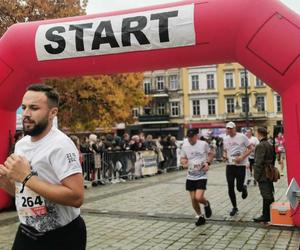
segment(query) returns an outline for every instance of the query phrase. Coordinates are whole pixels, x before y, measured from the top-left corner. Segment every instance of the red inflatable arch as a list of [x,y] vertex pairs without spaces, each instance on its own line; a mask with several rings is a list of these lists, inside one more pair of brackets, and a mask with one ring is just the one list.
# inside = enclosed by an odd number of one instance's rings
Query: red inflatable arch
[[[299,58],[300,46],[300,17],[277,0],[187,0],[174,3],[123,11],[53,20],[18,24],[12,26],[0,40],[0,113],[1,121],[0,140],[0,162],[4,161],[8,152],[9,132],[15,130],[16,109],[20,104],[22,96],[27,86],[44,78],[100,74],[153,70],[165,68],[232,62],[238,62],[265,81],[282,96],[284,115],[285,136],[287,143],[288,182],[294,177],[300,183],[299,161],[300,157],[300,62]],[[300,215],[296,214],[293,218],[295,224],[300,227]],[[1,203],[7,203],[2,196]]]

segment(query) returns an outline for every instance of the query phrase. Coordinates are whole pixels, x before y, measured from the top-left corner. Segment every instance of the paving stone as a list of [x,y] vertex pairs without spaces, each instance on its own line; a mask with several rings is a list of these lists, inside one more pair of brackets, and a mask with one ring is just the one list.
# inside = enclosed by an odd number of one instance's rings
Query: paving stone
[[[249,199],[242,200],[239,194],[237,200],[240,211],[239,215],[234,218],[228,216],[231,206],[228,196],[225,176],[224,165],[213,166],[210,171],[208,188],[206,194],[212,205],[213,215],[206,224],[200,227],[195,226],[194,212],[191,206],[190,198],[185,189],[185,172],[181,171],[114,185],[108,185],[86,189],[86,201],[82,208],[82,216],[86,222],[88,235],[87,240],[87,249],[121,250],[134,249],[140,250],[147,249],[183,249],[187,250],[196,249],[242,249],[247,250],[269,248],[280,249],[299,250],[300,240],[300,230],[293,228],[289,228],[261,227],[251,221],[253,216],[261,211],[261,199],[257,187],[252,186],[248,187]],[[0,213],[0,249],[6,250],[11,248],[18,225],[11,219],[16,218],[16,213]],[[275,186],[277,200],[285,199],[284,194],[288,185],[281,179]],[[9,222],[3,225],[3,221]],[[88,212],[93,209],[93,213]]]

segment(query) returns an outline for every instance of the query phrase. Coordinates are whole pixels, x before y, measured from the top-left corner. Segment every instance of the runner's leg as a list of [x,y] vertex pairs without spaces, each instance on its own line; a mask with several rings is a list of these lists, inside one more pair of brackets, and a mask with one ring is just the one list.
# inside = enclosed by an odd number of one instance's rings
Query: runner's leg
[[236,201],[236,197],[234,188],[235,174],[234,169],[235,171],[236,166],[231,165],[227,165],[226,168],[226,176],[228,187],[228,191],[229,197],[231,201],[233,208],[236,208],[237,206]]

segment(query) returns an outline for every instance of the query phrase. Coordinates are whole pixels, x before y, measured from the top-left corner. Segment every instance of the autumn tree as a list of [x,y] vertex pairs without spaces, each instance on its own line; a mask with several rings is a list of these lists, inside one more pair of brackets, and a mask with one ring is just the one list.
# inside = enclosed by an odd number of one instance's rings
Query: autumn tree
[[84,15],[86,7],[88,0],[25,0],[0,0],[0,38],[4,33],[8,27],[16,23],[49,19],[67,17],[73,16]]
[[119,122],[133,122],[132,109],[137,106],[143,106],[147,104],[149,100],[145,95],[142,88],[143,74],[139,73],[132,73],[130,74],[105,75],[94,77],[84,77],[80,78],[60,79],[51,80],[50,84],[54,86],[59,91],[61,98],[61,102],[59,120],[61,127],[67,127],[73,131],[88,130],[93,130],[98,127],[108,130]]
[[[75,78],[48,80],[47,84],[56,86],[61,96],[61,101],[62,105],[59,115],[59,125],[63,127],[67,127],[73,130],[80,130],[93,129],[97,127],[110,128],[119,122],[128,122],[132,121],[131,111],[133,107],[146,105],[147,101],[141,89],[143,74],[119,74],[121,75],[92,77]],[[0,0],[0,37],[4,34],[8,27],[15,23],[74,16],[84,15],[88,0]]]

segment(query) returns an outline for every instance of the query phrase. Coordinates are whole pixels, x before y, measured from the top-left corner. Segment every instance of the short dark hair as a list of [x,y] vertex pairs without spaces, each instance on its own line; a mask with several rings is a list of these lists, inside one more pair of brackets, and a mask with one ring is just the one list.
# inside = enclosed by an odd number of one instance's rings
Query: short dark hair
[[267,137],[268,133],[267,129],[263,127],[259,127],[257,130],[258,133],[264,137]]
[[59,105],[59,95],[57,91],[51,86],[43,84],[33,84],[27,87],[27,91],[44,92],[48,99],[48,103],[50,107],[58,107]]
[[196,135],[198,135],[199,131],[197,128],[190,128],[192,129],[188,129],[187,132],[187,137],[192,137]]

